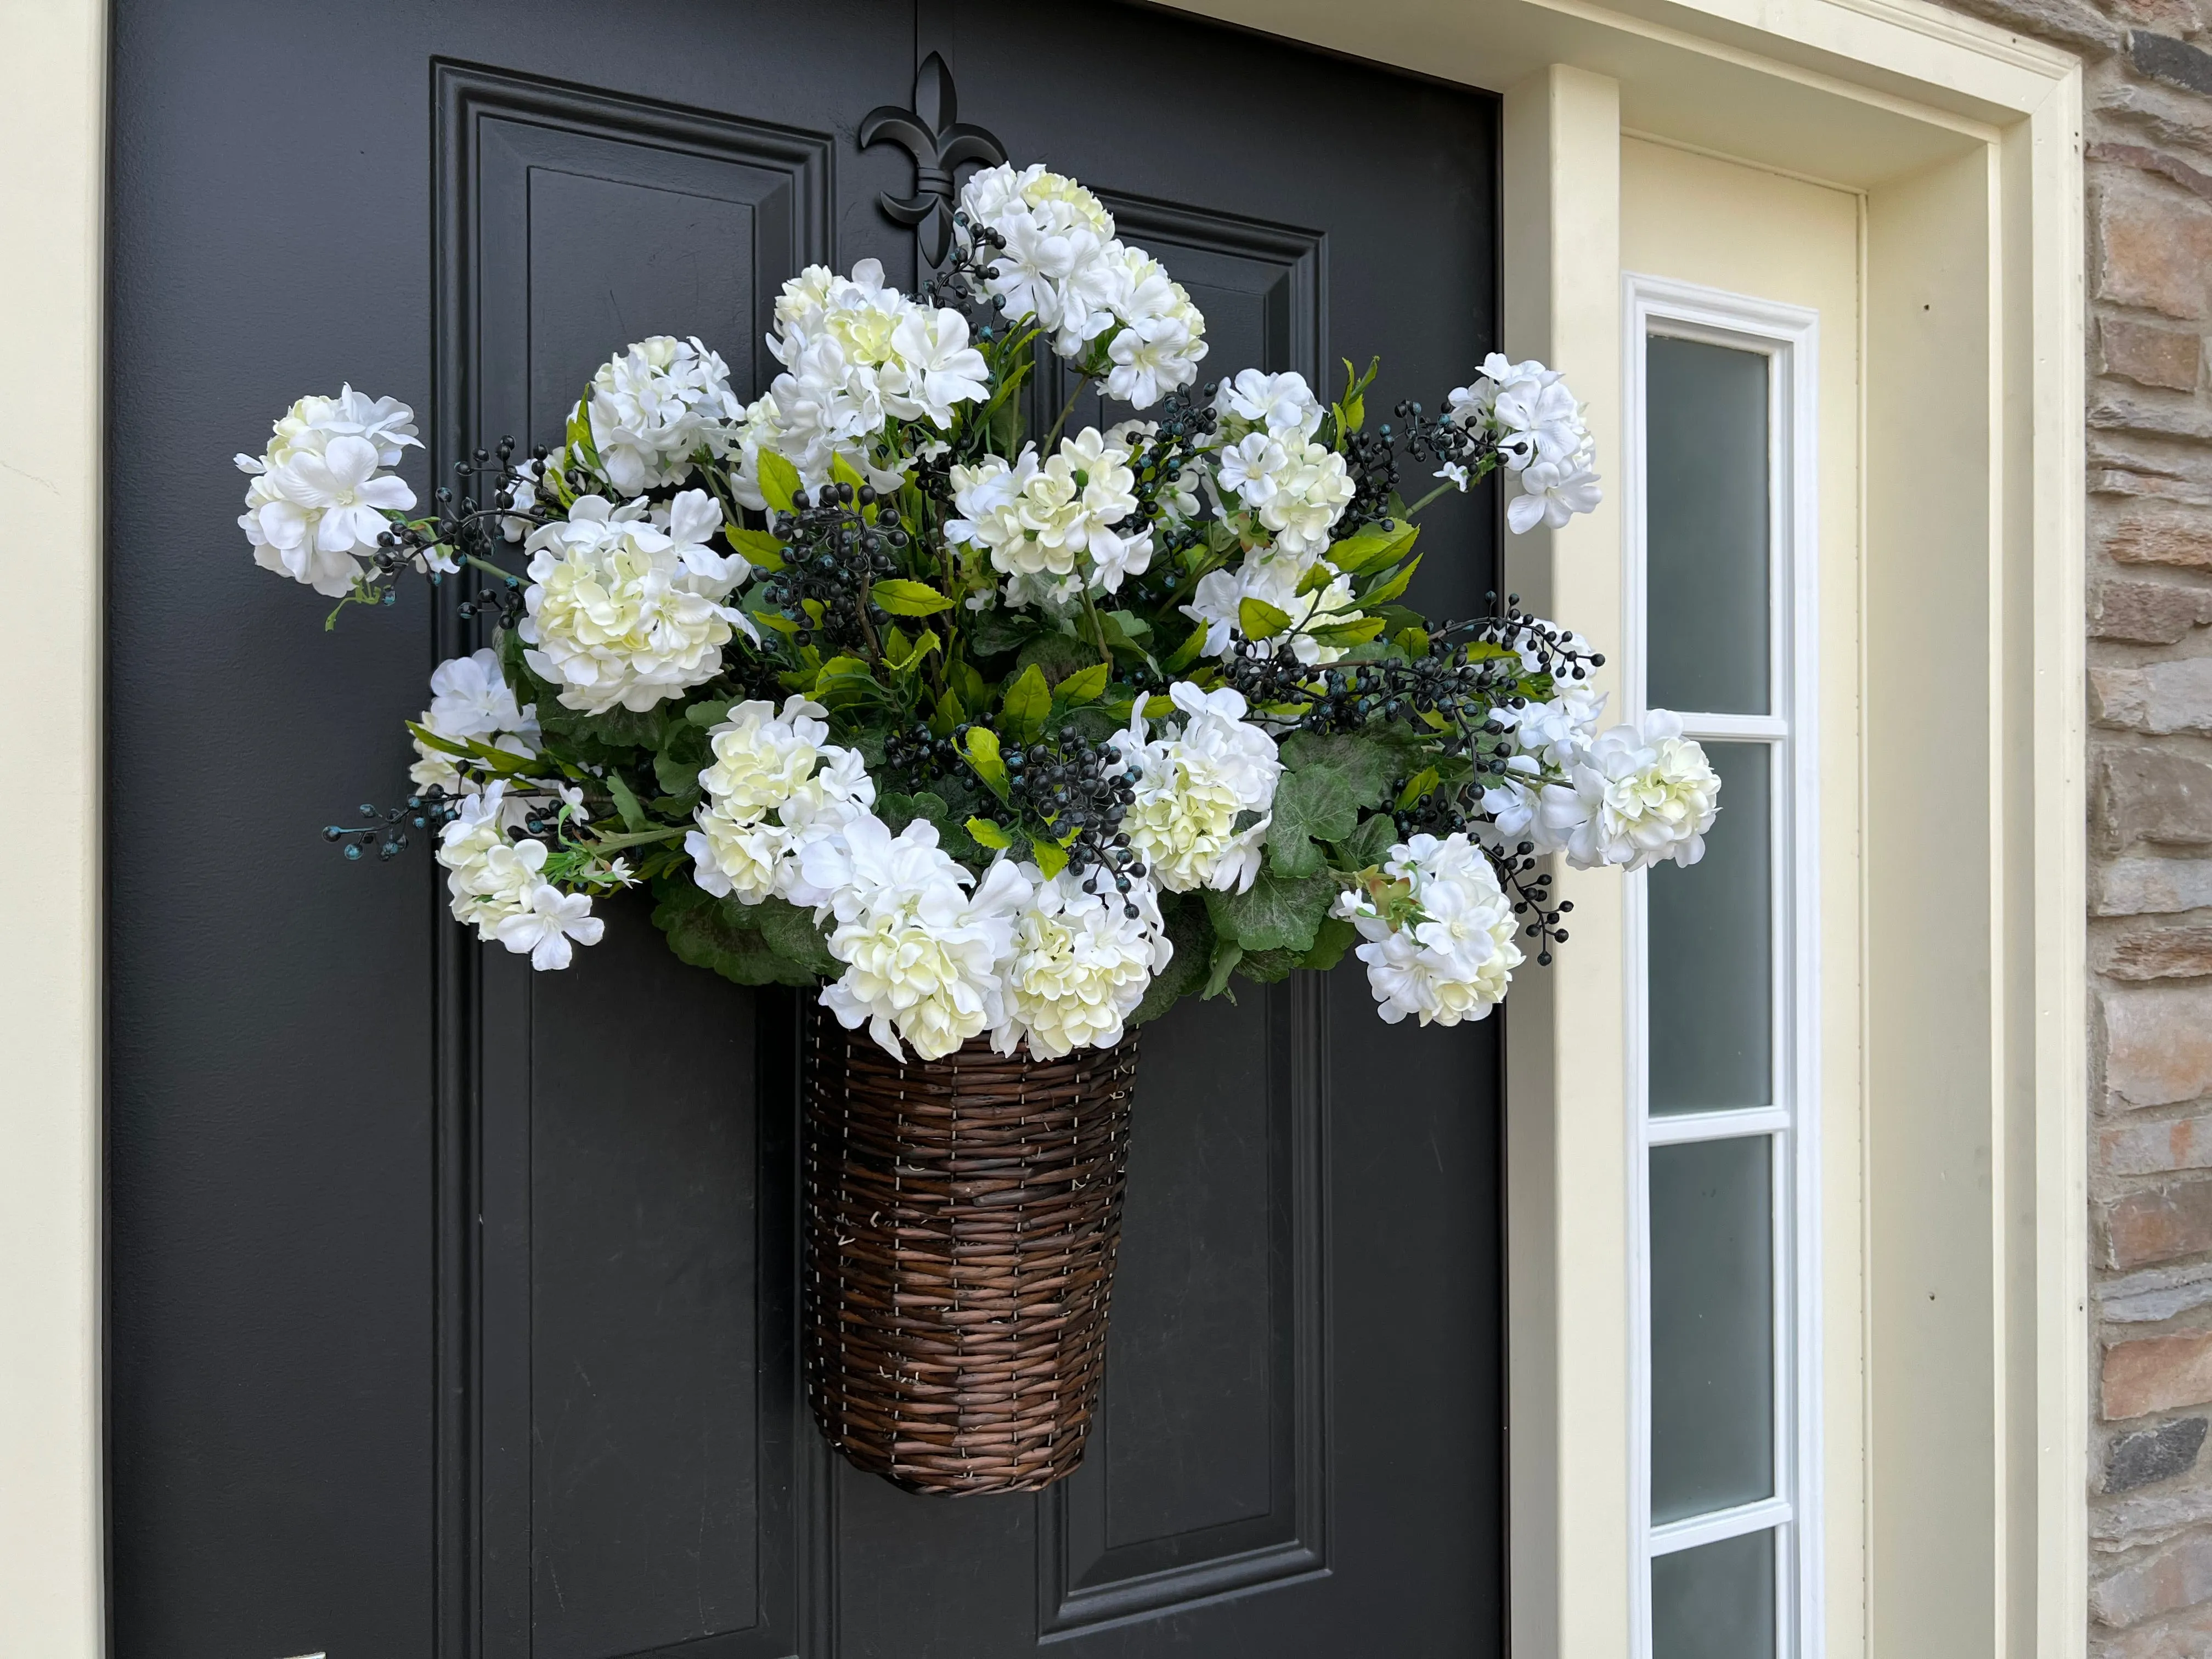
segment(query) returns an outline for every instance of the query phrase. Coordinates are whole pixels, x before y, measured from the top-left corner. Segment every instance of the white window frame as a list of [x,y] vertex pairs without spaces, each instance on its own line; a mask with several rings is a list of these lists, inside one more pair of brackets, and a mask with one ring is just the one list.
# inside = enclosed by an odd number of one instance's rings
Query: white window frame
[[[1631,719],[1644,713],[1648,607],[1645,340],[1656,334],[1755,352],[1769,357],[1770,708],[1765,716],[1681,711],[1686,735],[1702,740],[1765,743],[1771,757],[1774,1104],[1652,1118],[1649,1110],[1648,891],[1644,875],[1631,877],[1625,896],[1626,1034],[1630,1267],[1630,1518],[1636,1544],[1632,1591],[1634,1659],[1650,1659],[1652,1641],[1651,1563],[1659,1555],[1771,1528],[1775,1533],[1778,1659],[1817,1659],[1823,1651],[1820,1258],[1820,981],[1817,715],[1818,666],[1818,313],[1804,308],[1632,272],[1623,275],[1625,623],[1631,647],[1621,693]],[[1650,1522],[1651,1411],[1649,1158],[1654,1146],[1759,1136],[1772,1144],[1775,1495],[1764,1500],[1655,1526]]]

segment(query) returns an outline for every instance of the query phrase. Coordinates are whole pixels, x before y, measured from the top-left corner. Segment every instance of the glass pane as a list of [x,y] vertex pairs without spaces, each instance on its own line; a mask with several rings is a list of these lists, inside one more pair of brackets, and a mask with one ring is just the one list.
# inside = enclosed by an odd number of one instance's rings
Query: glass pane
[[1703,745],[1723,781],[1719,811],[1702,861],[1686,868],[1668,862],[1654,867],[1648,877],[1649,1084],[1651,1111],[1660,1114],[1774,1103],[1772,1076],[1771,751],[1769,744],[1714,742]]
[[1756,1136],[1652,1147],[1650,1153],[1651,1410],[1651,1519],[1661,1523],[1767,1498],[1774,1494],[1772,1212],[1771,1176],[1773,1137]]
[[1647,458],[1648,703],[1688,712],[1770,713],[1768,357],[1759,353],[1655,336],[1647,339]]
[[1777,1652],[1775,1533],[1769,1529],[1655,1558],[1652,1565],[1653,1659],[1772,1659]]

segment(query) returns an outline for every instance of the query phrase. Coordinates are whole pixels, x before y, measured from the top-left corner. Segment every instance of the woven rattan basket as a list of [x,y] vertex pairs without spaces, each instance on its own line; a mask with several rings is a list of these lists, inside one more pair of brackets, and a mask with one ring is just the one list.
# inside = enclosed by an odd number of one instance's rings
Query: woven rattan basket
[[1079,1466],[1103,1376],[1109,1304],[1117,1249],[1136,1052],[1134,1037],[1112,1050],[1080,1050],[1056,1061],[999,1056],[980,1040],[938,1061],[894,1060],[866,1035],[809,1011],[804,1146],[806,1387],[820,1430],[854,1465],[918,1492],[969,1493],[1038,1490]]

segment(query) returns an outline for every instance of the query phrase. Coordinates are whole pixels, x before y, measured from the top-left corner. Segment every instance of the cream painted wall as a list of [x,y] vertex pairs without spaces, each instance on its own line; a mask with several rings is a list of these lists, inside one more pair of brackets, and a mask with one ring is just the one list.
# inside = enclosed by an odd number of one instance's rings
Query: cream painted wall
[[19,799],[0,823],[0,1653],[45,1659],[94,1659],[103,1648],[99,1251],[100,1225],[100,465],[105,47],[104,8],[88,0],[5,0],[0,6],[0,61],[8,66],[8,95],[0,100],[0,361],[15,410],[0,459],[0,520],[10,527],[0,556],[18,629],[0,661],[0,704],[13,711],[6,750]]
[[1823,1218],[1817,1249],[1822,1311],[1824,1605],[1828,1651],[1842,1656],[1865,1645],[1864,1117],[1862,1097],[1861,810],[1863,797],[1861,708],[1862,524],[1861,451],[1863,198],[1859,194],[1643,139],[1622,143],[1620,258],[1624,270],[1807,307],[1820,313],[1819,717],[1821,1042],[1820,1164]]

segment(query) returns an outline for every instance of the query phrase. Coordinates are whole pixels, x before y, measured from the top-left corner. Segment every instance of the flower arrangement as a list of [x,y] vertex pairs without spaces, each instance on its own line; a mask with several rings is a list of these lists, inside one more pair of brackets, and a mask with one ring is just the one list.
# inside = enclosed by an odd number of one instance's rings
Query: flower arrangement
[[[741,982],[818,986],[823,1007],[894,1053],[939,1059],[976,1038],[1042,1060],[1111,1044],[1177,1000],[1358,956],[1384,1020],[1479,1020],[1503,998],[1528,940],[1542,963],[1566,933],[1540,857],[1631,868],[1701,856],[1720,781],[1670,715],[1602,731],[1588,642],[1510,602],[1477,619],[1434,623],[1406,606],[1423,505],[1502,470],[1512,530],[1562,525],[1600,499],[1582,410],[1556,371],[1493,355],[1435,411],[1401,404],[1393,425],[1368,422],[1373,365],[1328,403],[1298,375],[1243,369],[1200,387],[1206,325],[1188,295],[1080,184],[1042,167],[992,167],[965,183],[949,264],[914,297],[887,286],[877,264],[806,270],[783,287],[769,346],[783,372],[749,405],[699,338],[638,341],[596,371],[556,447],[479,449],[427,517],[393,468],[419,438],[407,406],[344,390],[295,404],[255,459],[241,523],[259,563],[346,604],[388,602],[403,572],[481,576],[461,611],[490,625],[491,642],[434,672],[405,805],[325,832],[353,858],[433,833],[457,918],[550,971],[602,937],[596,899],[641,883],[677,954]],[[1135,418],[1027,435],[1024,390],[1046,351]],[[1399,490],[1407,462],[1436,481],[1410,505]]]

